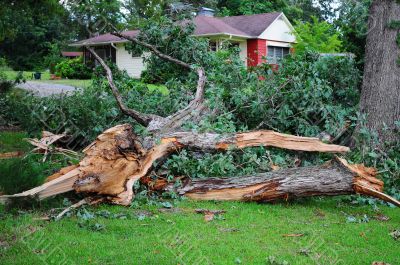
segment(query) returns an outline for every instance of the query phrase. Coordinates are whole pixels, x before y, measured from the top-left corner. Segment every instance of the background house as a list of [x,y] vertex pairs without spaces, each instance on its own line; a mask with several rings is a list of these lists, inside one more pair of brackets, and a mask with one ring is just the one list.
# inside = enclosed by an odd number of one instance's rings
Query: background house
[[[268,63],[275,64],[282,58],[289,53],[295,38],[291,33],[294,29],[285,15],[281,12],[225,17],[214,17],[213,10],[203,8],[194,19],[194,23],[196,27],[194,35],[200,37],[205,37],[210,39],[210,48],[213,50],[219,50],[224,42],[228,42],[232,45],[237,45],[240,49],[240,56],[246,66],[250,67],[259,65],[267,60]],[[131,54],[125,49],[125,45],[128,41],[115,36],[111,34],[104,34],[98,36],[71,44],[71,46],[81,47],[86,46],[92,46],[101,57],[109,60],[116,64],[122,70],[126,70],[129,75],[133,77],[139,77],[145,68],[141,54]],[[139,30],[124,31],[123,34],[133,37],[138,36]],[[84,50],[85,61],[92,60],[90,52]]]

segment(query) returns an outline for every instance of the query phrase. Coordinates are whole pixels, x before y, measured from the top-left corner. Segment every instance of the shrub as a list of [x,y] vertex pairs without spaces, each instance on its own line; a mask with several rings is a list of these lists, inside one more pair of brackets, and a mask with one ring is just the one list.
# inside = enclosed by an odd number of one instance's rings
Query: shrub
[[21,192],[42,184],[44,180],[44,178],[54,173],[54,169],[59,169],[62,165],[57,163],[47,162],[44,163],[40,161],[41,157],[30,155],[24,158],[18,158],[12,159],[2,160],[0,164],[0,190],[7,194],[12,194]]
[[55,66],[55,71],[57,75],[63,77],[63,78],[74,79],[89,79],[91,76],[91,72],[92,72],[83,62],[83,58],[81,57],[77,57],[79,58],[71,59],[66,59],[62,61]]
[[14,80],[10,80],[8,79],[6,74],[0,69],[0,94],[8,92],[12,88],[17,84],[23,82],[25,82],[25,80],[22,72],[18,72],[18,73]]

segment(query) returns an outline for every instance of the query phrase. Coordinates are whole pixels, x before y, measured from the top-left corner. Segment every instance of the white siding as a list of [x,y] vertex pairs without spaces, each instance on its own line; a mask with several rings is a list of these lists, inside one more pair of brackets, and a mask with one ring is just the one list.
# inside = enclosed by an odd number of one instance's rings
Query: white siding
[[117,47],[116,52],[116,64],[120,70],[126,70],[129,76],[136,78],[140,78],[142,72],[145,68],[142,57],[132,57],[132,56],[125,48],[124,44],[120,44],[115,47]]
[[290,33],[294,30],[291,26],[289,21],[282,15],[269,26],[259,37],[259,38],[269,40],[280,42],[292,43],[295,42],[295,37]]

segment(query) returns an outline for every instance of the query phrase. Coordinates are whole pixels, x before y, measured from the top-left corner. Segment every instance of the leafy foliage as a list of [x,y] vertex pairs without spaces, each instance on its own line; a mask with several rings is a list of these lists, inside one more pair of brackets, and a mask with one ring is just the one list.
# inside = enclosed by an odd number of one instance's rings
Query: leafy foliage
[[307,0],[303,1],[277,0],[268,1],[256,0],[246,0],[242,1],[236,0],[230,1],[223,0],[219,1],[218,5],[221,15],[225,16],[240,15],[247,15],[264,13],[273,12],[284,12],[289,19],[293,21],[297,20],[308,21],[310,20],[311,16],[321,17],[321,12],[318,8],[314,6],[312,1]]
[[68,10],[72,24],[77,31],[78,38],[88,38],[98,34],[103,34],[110,31],[112,27],[119,27],[121,21],[123,17],[121,10],[122,1],[114,0],[82,0],[78,1],[65,1],[63,6]]
[[301,53],[307,50],[324,53],[331,53],[340,52],[342,44],[340,40],[339,32],[335,30],[333,26],[325,21],[318,21],[317,17],[312,17],[312,22],[302,23],[298,22],[293,33],[296,37],[297,43],[295,46],[297,53]]
[[44,67],[42,59],[50,50],[50,43],[61,41],[68,39],[73,31],[69,26],[68,17],[66,11],[57,0],[40,0],[36,1],[28,0],[4,0],[0,7],[0,15],[1,19],[0,26],[0,57],[6,57],[10,64],[10,66],[16,70],[32,70]]
[[366,39],[368,28],[369,7],[370,7],[372,1],[370,0],[352,1],[354,0],[342,0],[340,6],[337,11],[337,16],[333,23],[338,29],[341,32],[340,39],[342,42],[343,49],[348,52],[355,53],[357,65],[361,70],[364,62],[364,58]]
[[51,44],[50,43],[50,48],[49,52],[44,58],[44,65],[49,68],[51,74],[54,74],[56,65],[61,62],[63,58],[61,56],[61,50],[59,45],[55,43]]
[[65,59],[59,63],[55,66],[55,73],[59,76],[64,78],[73,79],[89,79],[91,76],[91,69],[84,64],[83,62],[83,58],[81,57],[76,57],[78,58],[70,59]]
[[[356,163],[363,163],[375,167],[380,173],[381,178],[384,180],[387,193],[391,194],[394,198],[400,199],[400,142],[398,141],[390,145],[379,145],[378,133],[367,130],[363,123],[366,117],[359,117],[360,127],[358,138],[355,139],[357,148],[349,156],[349,161]],[[397,125],[397,132],[400,138],[400,122]]]

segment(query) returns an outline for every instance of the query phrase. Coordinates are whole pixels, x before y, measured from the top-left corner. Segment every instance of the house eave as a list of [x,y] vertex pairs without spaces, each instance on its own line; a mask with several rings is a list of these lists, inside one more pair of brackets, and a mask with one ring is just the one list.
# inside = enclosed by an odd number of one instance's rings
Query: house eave
[[119,41],[110,41],[102,42],[90,43],[92,42],[84,43],[72,43],[67,46],[73,47],[77,47],[90,46],[97,46],[113,44],[123,43],[130,42],[127,40],[121,40]]
[[199,37],[216,37],[221,36],[231,38],[236,38],[247,39],[258,38],[256,37],[244,35],[242,35],[227,33],[223,32],[221,33],[211,33],[199,34],[195,34],[192,36]]

